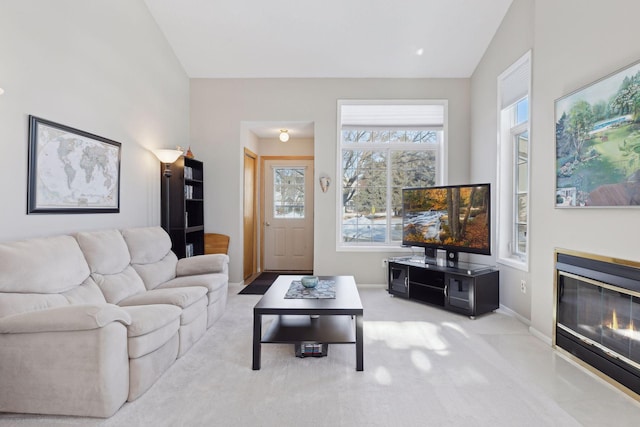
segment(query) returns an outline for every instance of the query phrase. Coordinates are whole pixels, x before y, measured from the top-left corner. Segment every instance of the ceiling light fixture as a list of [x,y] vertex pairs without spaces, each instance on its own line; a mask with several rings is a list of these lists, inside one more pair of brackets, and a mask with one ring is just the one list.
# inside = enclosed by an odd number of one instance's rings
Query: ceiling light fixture
[[280,129],[280,133],[279,137],[280,141],[285,142],[286,142],[290,139],[289,138],[288,130],[284,129],[282,129],[281,131]]

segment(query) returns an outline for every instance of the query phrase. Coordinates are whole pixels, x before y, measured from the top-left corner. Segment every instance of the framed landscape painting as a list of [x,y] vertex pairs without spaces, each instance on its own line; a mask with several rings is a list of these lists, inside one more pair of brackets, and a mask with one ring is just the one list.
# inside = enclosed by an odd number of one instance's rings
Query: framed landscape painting
[[27,213],[118,213],[120,209],[119,205],[120,185],[120,156],[121,144],[114,141],[33,116],[29,116],[29,163],[27,205]]
[[555,104],[556,192],[555,206],[560,208],[569,207],[636,207],[640,205],[640,61],[557,100]]

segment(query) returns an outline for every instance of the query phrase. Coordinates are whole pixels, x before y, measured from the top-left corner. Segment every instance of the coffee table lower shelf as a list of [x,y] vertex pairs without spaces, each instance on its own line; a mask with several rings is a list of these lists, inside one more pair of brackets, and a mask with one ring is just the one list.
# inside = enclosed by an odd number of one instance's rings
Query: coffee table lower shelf
[[260,340],[261,343],[294,344],[308,342],[314,342],[328,344],[352,344],[356,343],[354,320],[350,315],[335,315],[321,316],[318,318],[312,318],[308,315],[280,315],[275,318]]

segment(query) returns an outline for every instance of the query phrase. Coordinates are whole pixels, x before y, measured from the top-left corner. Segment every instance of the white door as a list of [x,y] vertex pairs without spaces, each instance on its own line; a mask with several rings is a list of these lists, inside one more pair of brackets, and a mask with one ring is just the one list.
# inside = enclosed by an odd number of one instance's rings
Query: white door
[[265,192],[264,197],[264,271],[313,271],[313,160],[265,160],[264,165]]

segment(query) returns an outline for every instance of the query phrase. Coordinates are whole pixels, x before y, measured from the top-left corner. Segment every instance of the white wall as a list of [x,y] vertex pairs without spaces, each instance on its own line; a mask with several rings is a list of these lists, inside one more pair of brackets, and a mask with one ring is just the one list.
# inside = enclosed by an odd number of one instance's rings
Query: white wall
[[[483,162],[495,170],[495,159],[476,160],[480,155],[476,149],[495,151],[496,131],[496,97],[495,88],[497,75],[531,46],[533,55],[531,110],[531,152],[530,271],[529,275],[530,315],[532,329],[551,338],[553,313],[553,251],[555,247],[571,249],[636,261],[640,261],[638,214],[637,209],[554,209],[555,184],[554,100],[640,59],[640,45],[636,42],[638,37],[637,17],[640,13],[640,3],[635,0],[613,0],[605,2],[597,0],[515,0],[502,27],[472,78],[472,133],[474,174],[480,174]],[[519,286],[510,273],[501,277],[501,301],[526,317],[526,301],[518,300],[511,290],[504,287]],[[530,26],[533,25],[533,43],[530,43]]]
[[[246,136],[242,122],[280,122],[295,121],[314,122],[315,191],[314,270],[317,274],[353,274],[359,283],[384,283],[386,275],[380,260],[389,256],[389,252],[337,252],[335,239],[336,221],[336,193],[340,180],[336,179],[337,99],[449,99],[449,181],[454,182],[466,182],[469,172],[469,79],[191,79],[191,133],[192,147],[205,163],[206,172],[205,199],[205,226],[208,232],[219,232],[231,235],[230,256],[230,282],[242,281],[242,245],[234,242],[242,242],[242,166],[243,140]],[[319,190],[318,176],[326,172],[334,177],[334,184],[326,194]]]
[[260,138],[259,141],[258,152],[259,156],[314,156],[314,142],[313,138],[292,138],[285,143],[281,142],[278,138]]
[[[497,77],[533,46],[533,30],[534,0],[514,0],[501,25],[471,78],[471,158],[472,182],[491,182],[493,203],[492,230],[494,230],[493,259],[496,258],[498,244],[496,238],[498,228],[496,222],[497,202],[497,126],[498,122],[497,105]],[[529,273],[502,265],[498,265],[500,272],[500,303],[517,313],[525,320],[531,319],[531,285],[527,294],[520,292],[520,279],[530,282]]]
[[640,261],[640,228],[638,222],[640,212],[636,209],[584,209],[578,210],[554,209],[555,191],[554,100],[640,59],[640,46],[637,42],[639,33],[637,19],[640,14],[640,2],[633,0],[565,0],[561,2],[550,0],[536,0],[533,70],[532,137],[531,161],[533,166],[532,173],[531,213],[532,261],[531,279],[534,284],[532,295],[532,326],[546,335],[551,336],[553,300],[552,284],[553,278],[553,247],[581,250],[591,253]]
[[[0,16],[0,85],[6,92],[0,96],[0,146],[6,155],[0,172],[1,200],[0,241],[71,232],[87,229],[152,225],[159,225],[159,163],[147,149],[189,144],[189,83],[186,75],[142,0],[2,0]],[[33,115],[102,136],[122,143],[121,186],[120,214],[26,215],[28,138],[28,115]]]

